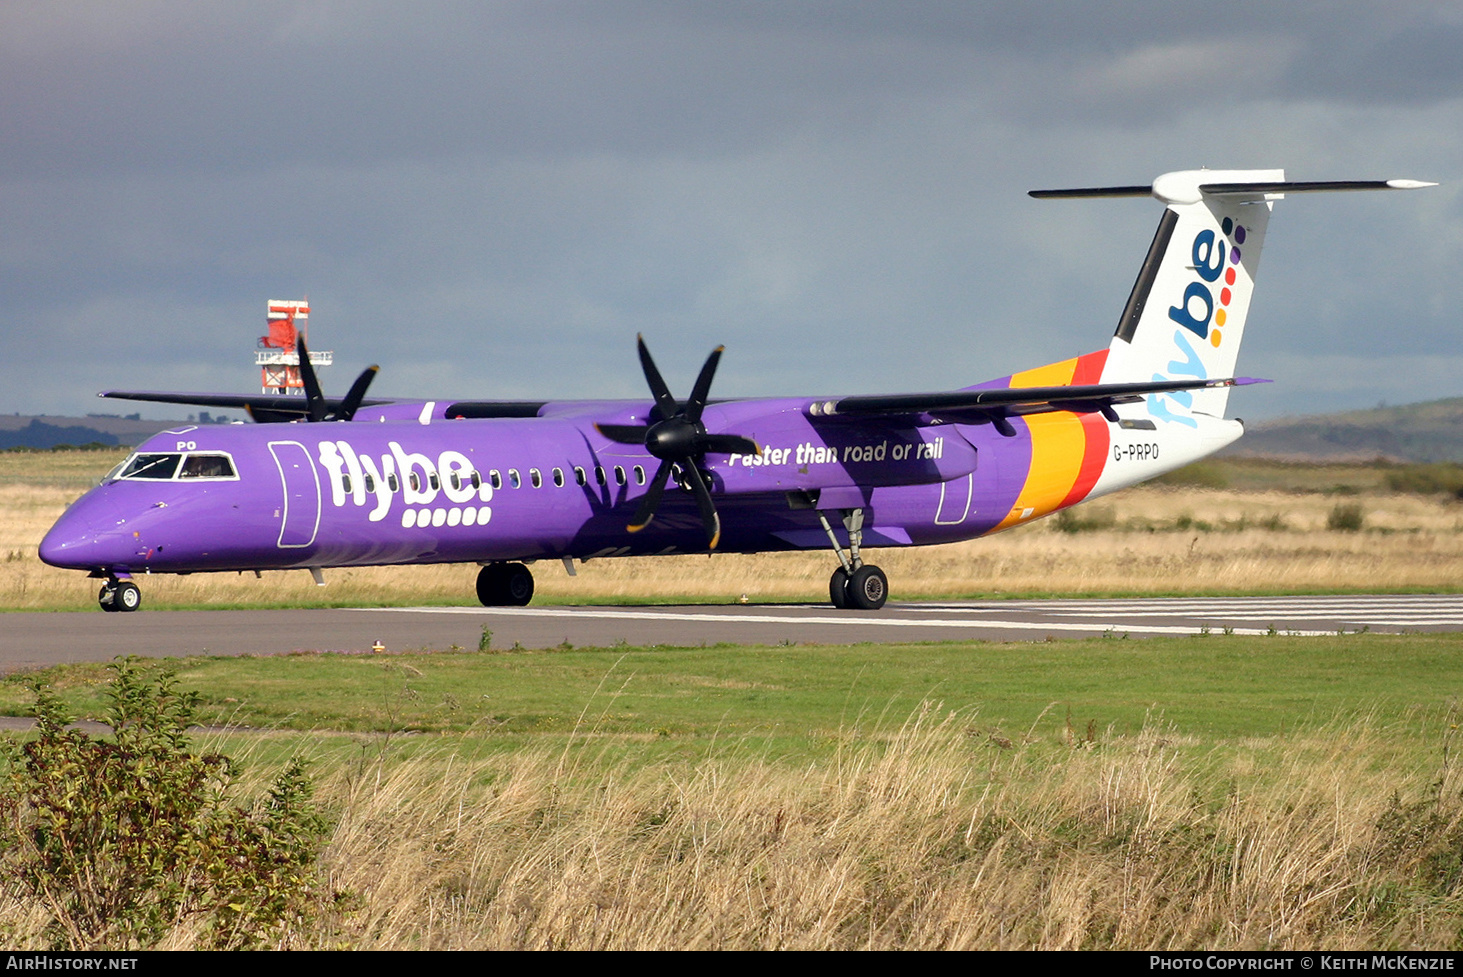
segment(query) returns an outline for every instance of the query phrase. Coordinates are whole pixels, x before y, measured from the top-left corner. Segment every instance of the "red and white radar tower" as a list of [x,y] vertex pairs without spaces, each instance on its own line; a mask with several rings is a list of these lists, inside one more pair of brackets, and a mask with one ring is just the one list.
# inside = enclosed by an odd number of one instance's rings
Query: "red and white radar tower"
[[[296,341],[302,337],[308,342],[307,322],[309,313],[308,301],[269,300],[267,307],[268,335],[259,338],[255,362],[261,369],[262,394],[303,394],[304,390],[299,368],[300,361]],[[310,363],[316,368],[332,366],[333,351],[309,350]]]

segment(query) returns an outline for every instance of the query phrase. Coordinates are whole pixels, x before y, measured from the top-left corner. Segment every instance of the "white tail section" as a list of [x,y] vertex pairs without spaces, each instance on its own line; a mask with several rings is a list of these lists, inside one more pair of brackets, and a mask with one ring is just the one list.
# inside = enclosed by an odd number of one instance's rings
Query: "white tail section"
[[[1168,205],[1111,343],[1101,378],[1102,383],[1233,378],[1272,203],[1290,193],[1357,190],[1410,189],[1435,185],[1414,180],[1287,182],[1283,170],[1195,170],[1163,174],[1148,187],[1132,186],[1031,192],[1042,198],[1153,196]],[[1156,422],[1195,426],[1194,412],[1223,418],[1230,388],[1223,386],[1200,390],[1148,395],[1143,408],[1131,407],[1121,410],[1127,417],[1144,412]]]
[[[1263,192],[1210,194],[1198,189],[1207,184],[1247,185],[1284,183],[1282,170],[1234,171],[1199,171],[1164,174],[1153,183],[1153,194],[1168,204],[1154,241],[1114,337],[1102,378],[1103,383],[1234,376],[1273,197]],[[1230,387],[1151,396],[1146,399],[1147,413],[1157,422],[1193,424],[1189,411],[1224,417]]]

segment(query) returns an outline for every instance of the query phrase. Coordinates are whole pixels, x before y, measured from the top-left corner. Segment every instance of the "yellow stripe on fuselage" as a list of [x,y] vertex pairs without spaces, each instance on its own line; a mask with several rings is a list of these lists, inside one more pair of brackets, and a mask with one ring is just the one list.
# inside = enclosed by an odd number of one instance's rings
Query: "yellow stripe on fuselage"
[[[1025,483],[1011,511],[993,531],[997,531],[1053,511],[1068,495],[1080,474],[1087,439],[1078,415],[1064,412],[1052,412],[1025,416],[1031,444],[1031,459]],[[1011,379],[1010,388],[1065,385],[1071,383],[1077,364],[1076,358],[1014,374]]]

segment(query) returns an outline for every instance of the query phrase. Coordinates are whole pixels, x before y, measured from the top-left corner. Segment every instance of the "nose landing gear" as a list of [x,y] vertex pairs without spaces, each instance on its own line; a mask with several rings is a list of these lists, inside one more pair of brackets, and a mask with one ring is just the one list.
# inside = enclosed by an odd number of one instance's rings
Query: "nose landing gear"
[[876,610],[883,607],[888,597],[888,581],[883,571],[876,566],[863,563],[860,554],[862,538],[863,508],[840,510],[849,541],[848,554],[844,553],[825,513],[819,509],[818,517],[840,561],[840,566],[833,571],[829,586],[831,604],[840,609]]
[[140,589],[129,580],[124,580],[109,576],[98,594],[98,603],[104,612],[132,612],[138,610],[141,605]]

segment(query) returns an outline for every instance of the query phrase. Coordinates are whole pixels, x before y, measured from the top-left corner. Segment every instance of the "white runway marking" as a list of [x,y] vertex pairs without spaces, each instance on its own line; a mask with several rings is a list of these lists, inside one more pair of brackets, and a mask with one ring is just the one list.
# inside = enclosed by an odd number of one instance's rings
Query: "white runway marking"
[[382,612],[519,616],[523,617],[791,626],[898,628],[921,630],[952,630],[963,633],[1004,631],[1087,634],[1182,635],[1212,632],[1246,635],[1287,634],[1313,636],[1349,631],[1463,630],[1463,595],[1322,595],[1316,596],[1021,600],[891,604],[881,612],[836,612],[820,605],[757,606],[743,609],[631,608],[600,606],[507,608],[378,608]]
[[[564,608],[526,608],[520,607],[460,608],[420,607],[416,608],[366,608],[360,610],[441,614],[472,614],[480,616],[485,613],[514,616],[664,621],[794,625],[895,627],[926,629],[943,628],[978,630],[1014,629],[1018,630],[1087,632],[1117,630],[1131,633],[1188,635],[1196,633],[1197,628],[1189,626],[1132,624],[1112,625],[1044,620],[1039,621],[978,618],[932,618],[910,619],[876,616],[878,613],[852,612],[846,615],[796,615],[700,613],[673,611],[628,611],[588,607]],[[1235,628],[1233,634],[1267,634],[1269,630]],[[1330,631],[1298,632],[1315,635],[1334,633]],[[790,605],[803,608],[807,605]]]

